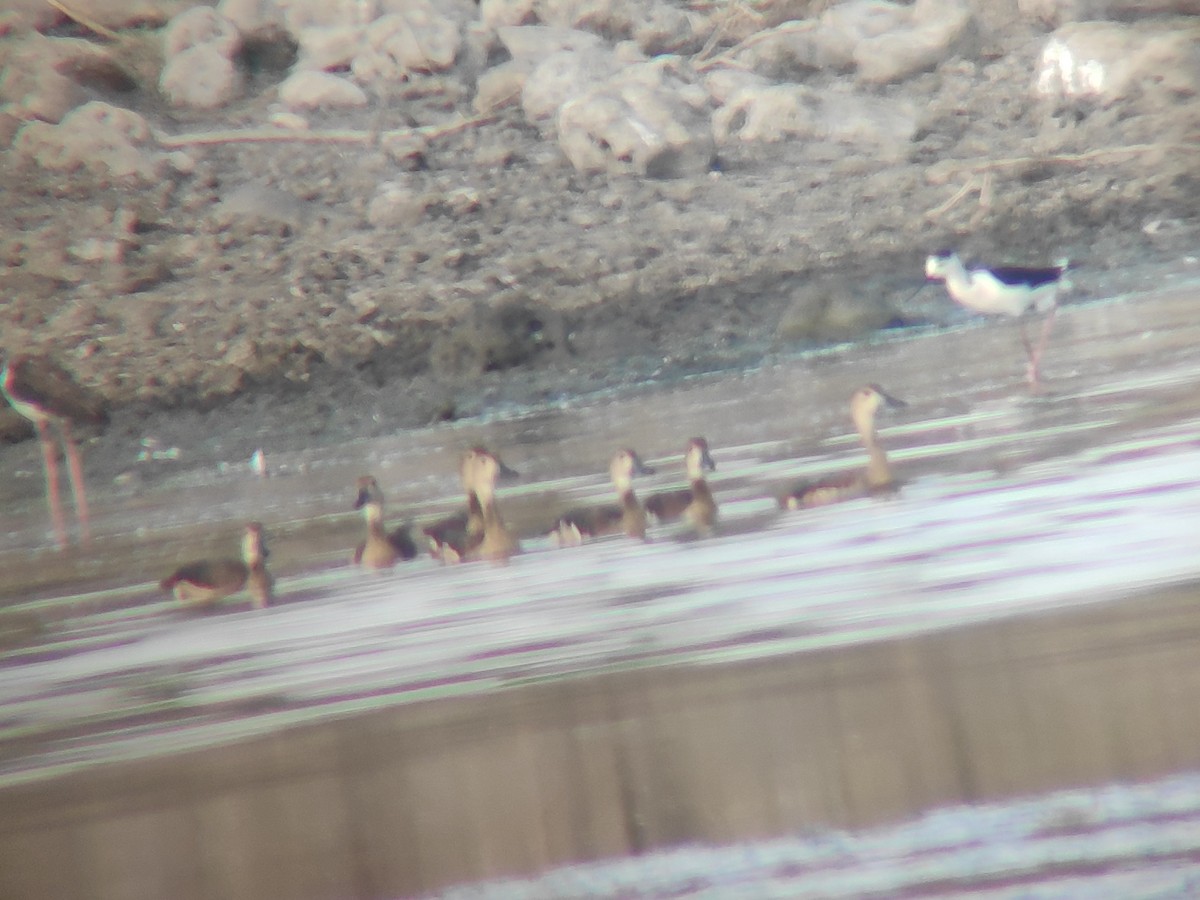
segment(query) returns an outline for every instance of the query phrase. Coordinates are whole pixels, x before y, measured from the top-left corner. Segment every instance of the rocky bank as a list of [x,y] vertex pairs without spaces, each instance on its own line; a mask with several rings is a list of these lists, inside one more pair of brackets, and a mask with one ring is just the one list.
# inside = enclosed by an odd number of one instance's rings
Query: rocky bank
[[[0,19],[0,352],[48,352],[109,399],[116,418],[102,445],[128,447],[149,434],[211,456],[217,431],[222,453],[350,438],[608,387],[756,362],[768,354],[869,337],[881,329],[956,321],[964,316],[934,287],[917,294],[925,253],[945,245],[993,263],[1073,259],[1079,296],[1095,295],[1106,273],[1138,264],[1169,264],[1195,253],[1200,235],[1200,4],[1192,0],[1010,0],[642,2],[631,0],[225,0],[213,6],[176,0],[68,0],[61,10],[37,0],[17,0]],[[0,426],[15,438],[29,431],[6,410]]]

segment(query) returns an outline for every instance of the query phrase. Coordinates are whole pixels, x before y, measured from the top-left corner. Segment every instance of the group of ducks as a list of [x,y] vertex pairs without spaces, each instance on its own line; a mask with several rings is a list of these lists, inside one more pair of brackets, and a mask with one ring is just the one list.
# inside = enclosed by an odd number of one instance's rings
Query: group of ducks
[[[644,540],[650,517],[659,522],[682,521],[699,536],[711,534],[718,519],[718,507],[705,476],[716,468],[705,438],[690,438],[684,456],[689,486],[652,495],[644,503],[635,495],[633,477],[654,473],[631,448],[620,448],[613,456],[608,470],[617,495],[617,503],[574,508],[558,516],[550,533],[560,547],[575,546],[592,539],[615,534]],[[518,476],[496,454],[483,447],[474,447],[463,453],[458,473],[466,496],[465,507],[457,513],[424,526],[419,533],[430,556],[447,564],[483,560],[502,561],[521,551],[520,538],[505,521],[496,497],[499,482]],[[873,384],[856,389],[850,400],[851,416],[869,457],[865,468],[832,478],[799,484],[777,498],[780,508],[792,510],[819,506],[890,489],[894,480],[876,430],[876,415],[881,408],[907,405]],[[241,560],[202,561],[183,566],[162,582],[161,586],[185,604],[209,603],[246,589],[255,607],[269,606],[272,598],[272,580],[265,566],[266,552],[261,524],[251,522],[244,531]],[[367,569],[382,570],[418,556],[421,550],[409,527],[386,528],[383,492],[373,475],[359,477],[354,508],[363,512],[366,529],[365,539],[353,550],[353,563]]]
[[[104,421],[104,403],[46,357],[11,358],[0,371],[0,390],[15,410],[34,423],[42,442],[49,500],[58,546],[65,547],[67,533],[59,499],[57,452],[50,431],[53,424],[63,438],[82,536],[88,540],[88,514],[79,455],[69,427],[73,421]],[[685,451],[689,487],[653,496],[643,506],[633,491],[632,477],[650,471],[633,450],[622,449],[614,456],[609,470],[619,499],[616,505],[572,510],[559,518],[552,532],[562,547],[606,534],[621,533],[637,538],[645,537],[648,514],[663,522],[682,518],[701,535],[713,530],[718,508],[704,476],[715,467],[704,438],[693,438]],[[955,252],[945,251],[928,256],[925,267],[926,280],[944,282],[952,299],[972,311],[1018,318],[1027,359],[1026,376],[1031,385],[1038,384],[1040,361],[1054,321],[1059,291],[1067,287],[1066,264],[1040,268],[967,268]],[[464,512],[425,527],[422,532],[431,555],[447,563],[484,559],[505,559],[521,550],[518,537],[505,523],[496,502],[497,482],[513,474],[496,455],[481,447],[464,453],[459,472],[468,501]],[[185,603],[209,603],[246,589],[256,607],[270,605],[274,584],[265,566],[267,554],[261,523],[246,525],[240,560],[201,561],[182,566],[160,584]],[[781,508],[794,509],[824,504],[887,488],[893,482],[885,455],[876,438],[874,420],[879,407],[904,405],[873,384],[856,390],[851,402],[851,415],[868,453],[867,468],[848,477],[799,486],[778,499]],[[407,529],[385,530],[383,494],[373,476],[359,478],[356,507],[364,511],[367,537],[354,554],[356,564],[380,570],[418,555],[418,546]],[[1027,312],[1047,313],[1036,346],[1026,336],[1023,317]]]

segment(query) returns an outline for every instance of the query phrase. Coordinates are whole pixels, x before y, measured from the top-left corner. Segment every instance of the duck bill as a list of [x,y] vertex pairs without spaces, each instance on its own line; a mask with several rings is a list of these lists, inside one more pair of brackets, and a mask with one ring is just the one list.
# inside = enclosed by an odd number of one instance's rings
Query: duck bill
[[890,395],[882,391],[879,391],[880,395],[888,407],[894,409],[900,409],[907,408],[908,404],[906,401]]
[[498,480],[503,481],[512,481],[520,479],[521,475],[519,471],[513,469],[497,458],[497,462],[499,467]]

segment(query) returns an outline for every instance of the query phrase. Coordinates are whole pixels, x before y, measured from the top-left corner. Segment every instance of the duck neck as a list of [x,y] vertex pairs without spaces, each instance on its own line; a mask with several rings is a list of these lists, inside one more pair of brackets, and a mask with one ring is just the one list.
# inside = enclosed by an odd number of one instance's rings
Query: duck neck
[[873,428],[862,435],[864,445],[868,452],[868,463],[866,472],[868,484],[873,487],[883,486],[890,483],[892,479],[889,464],[883,447],[879,444],[876,432]]
[[251,569],[261,568],[263,565],[263,555],[260,537],[254,533],[248,533],[243,537],[242,550],[242,558],[247,567]]
[[385,533],[383,522],[383,507],[381,503],[375,502],[369,502],[363,506],[364,516],[369,534],[375,536],[383,536]]

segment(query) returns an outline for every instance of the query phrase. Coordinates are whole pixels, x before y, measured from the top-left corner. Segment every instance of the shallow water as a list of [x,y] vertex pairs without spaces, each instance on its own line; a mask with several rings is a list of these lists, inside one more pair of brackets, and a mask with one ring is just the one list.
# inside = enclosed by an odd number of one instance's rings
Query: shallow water
[[[274,477],[259,479],[237,460],[219,471],[191,471],[97,491],[93,504],[94,546],[64,556],[38,550],[47,528],[39,497],[13,501],[0,556],[6,602],[0,620],[0,787],[29,787],[106,763],[124,763],[425,702],[494,695],[497,689],[552,684],[567,676],[673,671],[690,666],[831,657],[833,649],[892,644],[949,629],[1094,606],[1200,578],[1200,329],[1196,283],[1181,283],[1156,294],[1069,307],[1061,313],[1045,364],[1046,388],[1034,395],[1024,387],[1016,329],[1002,324],[911,336],[780,361],[758,370],[655,387],[305,453],[267,454]],[[638,484],[642,493],[683,481],[678,453],[694,432],[707,436],[719,469],[711,482],[721,508],[721,533],[700,541],[678,528],[656,528],[645,545],[618,538],[562,551],[535,535],[510,564],[449,567],[423,559],[384,575],[362,574],[344,565],[361,527],[349,508],[354,477],[369,470],[380,479],[393,511],[418,521],[457,505],[456,453],[477,441],[498,449],[525,478],[500,492],[507,519],[528,535],[539,534],[567,505],[609,498],[604,471],[611,449],[628,444],[659,466],[659,474]],[[876,380],[910,405],[881,422],[883,439],[904,486],[898,496],[797,513],[778,513],[773,495],[794,480],[861,465],[861,450],[848,429],[845,405],[852,389]],[[265,612],[248,611],[243,597],[206,616],[177,610],[153,586],[175,563],[198,552],[234,551],[240,522],[253,518],[267,523],[281,604]],[[867,824],[967,797],[957,779],[953,786],[825,809],[813,821],[839,825]],[[382,882],[386,889],[425,889],[466,877],[534,869],[562,858],[553,851],[531,860],[515,854]],[[652,832],[645,846],[665,846],[693,836],[758,837],[811,820],[784,816],[774,822]],[[1016,778],[1009,792],[1127,775],[1071,763],[1032,783]],[[1173,762],[1135,767],[1142,778],[1200,764],[1191,750],[1174,749]],[[567,850],[575,859],[630,850],[629,836]],[[1190,675],[1176,705],[1200,699]],[[1198,746],[1186,730],[1168,745]],[[1194,644],[1199,620],[1191,617],[1184,632]]]

